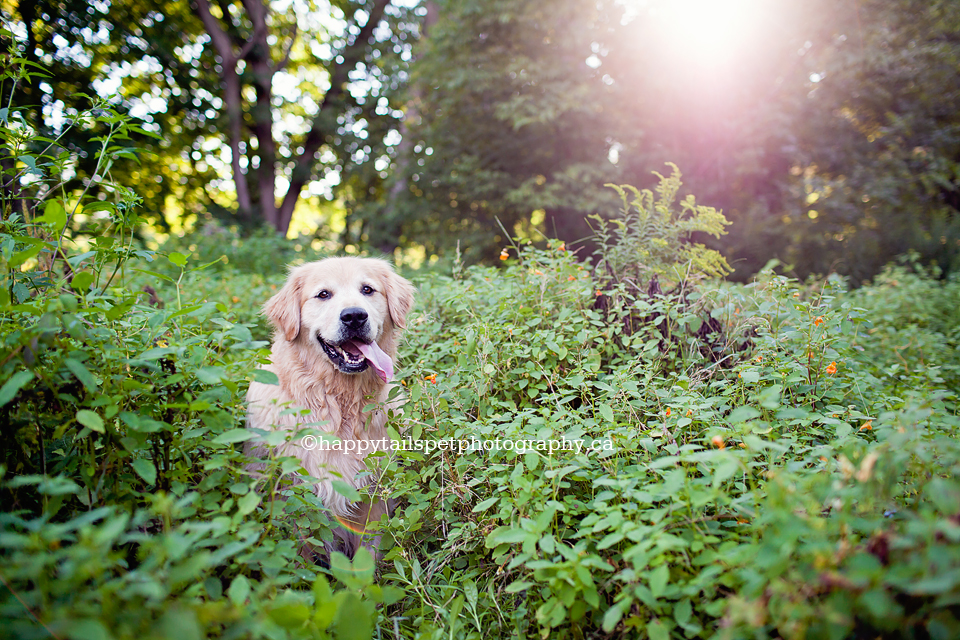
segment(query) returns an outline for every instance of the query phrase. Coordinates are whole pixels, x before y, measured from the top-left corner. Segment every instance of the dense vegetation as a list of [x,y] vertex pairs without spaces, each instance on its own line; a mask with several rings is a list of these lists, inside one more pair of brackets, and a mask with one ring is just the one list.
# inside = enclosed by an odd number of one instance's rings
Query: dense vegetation
[[[3,87],[0,100],[71,155],[70,189],[81,190],[96,169],[94,131],[67,125],[102,95],[117,112],[131,115],[145,132],[130,136],[136,158],[119,158],[111,169],[121,183],[138,185],[143,217],[166,229],[213,221],[250,230],[261,224],[341,248],[381,251],[401,259],[420,254],[453,257],[458,239],[467,262],[493,262],[509,236],[546,234],[572,244],[591,235],[584,218],[617,207],[607,182],[649,187],[666,162],[678,163],[691,190],[734,222],[729,234],[709,243],[727,256],[737,281],[746,282],[774,257],[800,277],[839,272],[858,284],[874,277],[892,257],[914,251],[946,272],[957,269],[960,252],[960,75],[960,4],[952,0],[452,0],[218,1],[73,0],[24,2],[0,8],[2,46],[50,74]],[[71,231],[83,230],[82,220],[72,219]]]
[[[284,278],[276,264],[314,258],[313,251],[270,236],[245,239],[221,226],[175,240],[158,252],[141,246],[136,195],[110,179],[109,168],[137,128],[103,107],[84,114],[77,125],[101,129],[97,179],[102,200],[64,188],[62,155],[33,134],[9,119],[5,146],[21,189],[4,202],[0,336],[0,579],[0,635],[18,638],[283,638],[676,637],[868,637],[953,638],[960,632],[960,500],[957,390],[960,386],[960,284],[908,258],[852,292],[841,277],[799,282],[764,269],[750,285],[729,285],[709,278],[729,270],[720,254],[688,241],[690,232],[722,235],[726,223],[718,211],[678,197],[679,174],[663,175],[655,192],[620,189],[624,208],[595,221],[597,254],[579,256],[560,240],[510,242],[496,267],[451,265],[413,275],[420,292],[399,367],[408,401],[396,424],[418,441],[524,441],[524,447],[399,452],[385,468],[385,484],[403,503],[395,517],[381,523],[387,542],[379,577],[370,553],[333,558],[329,569],[302,563],[298,541],[328,537],[331,523],[306,486],[289,483],[293,459],[275,459],[273,481],[261,484],[244,470],[243,396],[270,339],[258,309]],[[545,452],[537,442],[580,441],[582,449]],[[67,238],[63,231],[80,215],[91,235]]]

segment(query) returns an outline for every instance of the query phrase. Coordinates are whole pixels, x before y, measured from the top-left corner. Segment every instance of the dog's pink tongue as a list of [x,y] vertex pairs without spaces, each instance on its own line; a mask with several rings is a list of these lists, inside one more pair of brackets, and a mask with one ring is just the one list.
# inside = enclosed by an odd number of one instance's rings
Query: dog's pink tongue
[[353,340],[352,343],[362,354],[374,369],[380,379],[385,383],[391,381],[394,375],[393,367],[393,363],[390,357],[380,348],[376,342],[372,342],[369,344],[364,344]]

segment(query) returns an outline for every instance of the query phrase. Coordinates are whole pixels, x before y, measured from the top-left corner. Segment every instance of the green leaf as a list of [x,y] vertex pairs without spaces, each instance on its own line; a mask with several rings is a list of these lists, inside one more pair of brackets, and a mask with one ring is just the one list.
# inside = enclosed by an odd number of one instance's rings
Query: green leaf
[[81,293],[88,291],[95,281],[95,276],[92,272],[86,271],[81,271],[75,273],[70,283],[71,287],[75,290]]
[[255,433],[245,428],[236,428],[221,434],[213,440],[214,443],[223,444],[229,444],[247,441],[256,437]]
[[650,640],[670,640],[670,634],[669,630],[659,619],[655,618],[647,624],[647,633]]
[[500,500],[500,496],[496,496],[481,502],[475,506],[472,510],[473,513],[484,511],[494,504]]
[[609,423],[614,423],[614,413],[611,407],[607,404],[603,404],[598,408],[601,414],[605,421]]
[[58,231],[62,229],[66,225],[67,219],[66,212],[61,202],[56,200],[53,200],[46,203],[43,214],[36,220],[39,222],[44,222],[50,225],[54,229]]
[[340,640],[370,640],[373,636],[376,612],[372,603],[363,601],[354,592],[343,592],[334,621],[336,628],[336,637]]
[[142,459],[143,458],[132,461],[131,465],[132,467],[139,477],[143,479],[147,484],[152,485],[156,483],[156,467],[150,460]]
[[333,479],[331,483],[332,488],[338,493],[351,501],[359,501],[362,497],[359,491],[351,485],[341,480]]
[[277,376],[274,372],[264,369],[255,369],[252,374],[253,379],[258,383],[270,385],[279,385],[279,380]]
[[196,373],[197,378],[202,382],[206,384],[219,384],[227,375],[225,368],[220,366],[212,366],[210,367],[203,367],[197,370]]
[[650,573],[648,585],[655,598],[658,598],[662,596],[666,588],[669,578],[669,569],[666,564],[662,564]]
[[608,609],[603,618],[602,625],[603,630],[608,633],[612,633],[621,619],[623,614],[623,610],[620,606],[616,605]]
[[83,363],[71,358],[64,358],[64,364],[84,386],[90,392],[95,392],[98,387],[96,380]]
[[229,600],[237,607],[242,607],[251,591],[249,580],[244,575],[239,575],[234,578],[229,587],[227,593]]
[[76,413],[76,418],[79,423],[88,428],[99,433],[105,433],[104,423],[101,417],[95,412],[88,410],[81,410]]
[[246,515],[253,512],[256,509],[260,502],[260,496],[255,491],[251,491],[239,499],[237,503],[238,505],[238,513],[241,515]]
[[177,252],[171,252],[167,257],[170,262],[179,267],[184,267],[187,261],[187,258],[184,254]]
[[13,399],[19,391],[30,381],[35,377],[33,371],[19,371],[12,376],[0,389],[0,406],[5,405]]

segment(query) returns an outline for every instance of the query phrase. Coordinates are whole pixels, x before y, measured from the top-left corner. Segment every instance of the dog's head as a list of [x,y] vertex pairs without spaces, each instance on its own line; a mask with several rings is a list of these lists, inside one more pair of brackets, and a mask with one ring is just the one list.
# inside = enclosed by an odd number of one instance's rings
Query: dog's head
[[341,372],[347,374],[359,374],[371,366],[384,383],[392,378],[397,332],[405,327],[405,318],[412,306],[414,289],[407,280],[397,275],[386,261],[368,258],[338,257],[305,264],[292,270],[284,287],[266,303],[264,312],[279,331],[278,338],[291,342],[297,341],[307,348],[315,348]]

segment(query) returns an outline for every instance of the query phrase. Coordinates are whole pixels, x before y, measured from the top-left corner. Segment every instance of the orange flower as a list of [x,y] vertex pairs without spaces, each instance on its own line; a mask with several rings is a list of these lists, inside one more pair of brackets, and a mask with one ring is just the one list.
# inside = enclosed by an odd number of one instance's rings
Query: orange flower
[[799,299],[800,298],[800,294],[799,292],[795,292],[794,291],[793,296],[795,299]]
[[823,316],[819,316],[814,319],[814,325],[818,327],[821,324],[825,322]]
[[692,409],[688,409],[688,410],[686,413],[686,417],[689,417],[693,415],[693,413]]
[[595,295],[596,297],[600,297],[602,294],[603,293],[599,290],[596,290]]
[[864,425],[860,427],[859,431],[868,431],[872,430],[872,421],[867,421]]
[[723,437],[719,435],[715,435],[711,440],[712,444],[717,448],[722,450],[725,449],[725,443]]
[[508,249],[504,248],[501,252],[499,257],[501,261],[506,261],[509,257]]
[[756,359],[757,364],[762,362],[762,356],[758,355]]
[[543,275],[543,272],[539,270],[534,270],[533,274],[534,273],[536,275]]
[[241,299],[237,296],[234,296],[233,295],[232,300],[234,303],[238,303],[240,300]]
[[672,408],[668,407],[665,413],[666,417],[670,417],[671,415],[671,409]]
[[832,362],[827,366],[826,370],[825,370],[827,374],[832,375],[836,373],[837,369],[836,362]]
[[427,381],[431,382],[432,384],[436,384],[436,382],[437,374],[435,373],[425,377],[424,380]]
[[561,242],[561,243],[558,247],[558,251],[562,251],[560,252],[566,251],[565,247],[565,243]]
[[568,281],[572,281],[576,280],[576,277],[572,275],[569,275],[567,279]]

